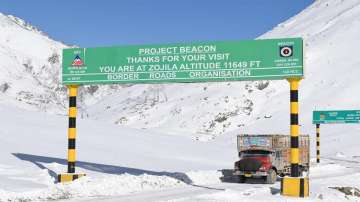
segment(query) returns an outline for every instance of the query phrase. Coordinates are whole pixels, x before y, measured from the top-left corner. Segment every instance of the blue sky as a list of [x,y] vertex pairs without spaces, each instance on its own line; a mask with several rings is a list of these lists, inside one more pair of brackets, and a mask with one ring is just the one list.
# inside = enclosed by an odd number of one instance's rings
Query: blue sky
[[255,38],[283,21],[296,14],[311,4],[314,0],[190,0],[97,0],[57,0],[0,0],[0,12],[17,16],[32,24],[48,34],[54,39],[70,44],[86,47],[143,44],[176,43],[185,42],[238,40]]

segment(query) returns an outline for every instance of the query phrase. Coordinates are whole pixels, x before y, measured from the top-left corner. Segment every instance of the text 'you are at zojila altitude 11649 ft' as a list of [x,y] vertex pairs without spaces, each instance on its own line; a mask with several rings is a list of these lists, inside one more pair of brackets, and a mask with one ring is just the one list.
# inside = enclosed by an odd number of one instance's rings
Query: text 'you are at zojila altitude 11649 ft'
[[205,46],[186,46],[174,47],[152,48],[139,48],[137,57],[126,57],[127,64],[122,66],[100,66],[100,71],[106,73],[118,73],[116,74],[109,74],[107,78],[111,80],[122,79],[139,79],[139,73],[149,73],[149,79],[172,79],[177,77],[176,73],[184,71],[188,73],[188,77],[193,78],[228,77],[250,75],[250,69],[240,69],[243,68],[256,68],[260,66],[260,61],[245,61],[229,62],[230,53],[217,53],[215,45],[209,45]]

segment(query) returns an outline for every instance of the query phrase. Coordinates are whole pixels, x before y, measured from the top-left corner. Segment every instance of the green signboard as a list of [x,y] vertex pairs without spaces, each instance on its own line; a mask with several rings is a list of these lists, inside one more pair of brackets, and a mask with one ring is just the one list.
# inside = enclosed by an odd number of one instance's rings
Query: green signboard
[[339,110],[337,111],[313,111],[313,124],[323,124],[342,123],[360,123],[360,110]]
[[64,85],[75,84],[127,83],[153,83],[186,82],[226,81],[241,80],[261,80],[282,79],[303,76],[303,42],[301,38],[289,38],[285,39],[274,39],[258,40],[223,42],[211,42],[180,44],[154,45],[145,45],[114,47],[86,48],[72,48],[63,50],[63,62],[62,79]]

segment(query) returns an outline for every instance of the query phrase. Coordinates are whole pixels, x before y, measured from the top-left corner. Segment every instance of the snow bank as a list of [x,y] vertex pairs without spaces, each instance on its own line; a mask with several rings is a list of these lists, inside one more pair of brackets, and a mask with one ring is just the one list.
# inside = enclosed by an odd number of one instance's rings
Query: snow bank
[[57,184],[45,189],[40,189],[35,191],[31,191],[19,193],[0,190],[0,201],[22,202],[29,201],[39,201],[54,200],[75,198],[94,197],[99,197],[123,195],[126,194],[143,191],[156,190],[185,186],[186,184],[177,179],[165,176],[154,176],[145,174],[143,175],[137,176],[126,174],[118,175],[104,176],[100,178],[83,177],[69,184]]
[[222,177],[222,173],[218,171],[189,171],[191,172],[186,172],[186,174],[192,182],[192,184],[198,185],[215,184],[219,183],[221,182],[220,178]]
[[[175,178],[166,176],[157,176],[145,174],[137,176],[128,174],[116,175],[104,175],[103,176],[94,178],[90,177],[83,177],[71,183],[65,184],[54,184],[49,186],[49,188],[23,192],[14,192],[2,190],[0,188],[0,201],[23,202],[56,200],[67,199],[85,198],[102,197],[117,196],[146,191],[160,190],[172,188],[178,188],[188,186],[185,182]],[[207,185],[220,183],[221,172],[217,171],[192,171],[185,174],[191,182],[191,185]]]

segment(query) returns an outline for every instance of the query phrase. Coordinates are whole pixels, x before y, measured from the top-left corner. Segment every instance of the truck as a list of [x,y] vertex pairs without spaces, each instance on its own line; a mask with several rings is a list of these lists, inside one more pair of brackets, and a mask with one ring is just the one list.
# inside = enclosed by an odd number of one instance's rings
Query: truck
[[[233,175],[234,175],[239,183],[245,183],[248,178],[262,178],[265,183],[272,184],[276,182],[278,176],[282,177],[286,175],[290,175],[291,164],[290,161],[291,156],[290,151],[290,135],[272,134],[259,134],[257,135],[243,134],[237,136],[237,149],[239,157],[239,160],[235,162]],[[305,175],[309,170],[309,135],[299,135],[299,175]]]

